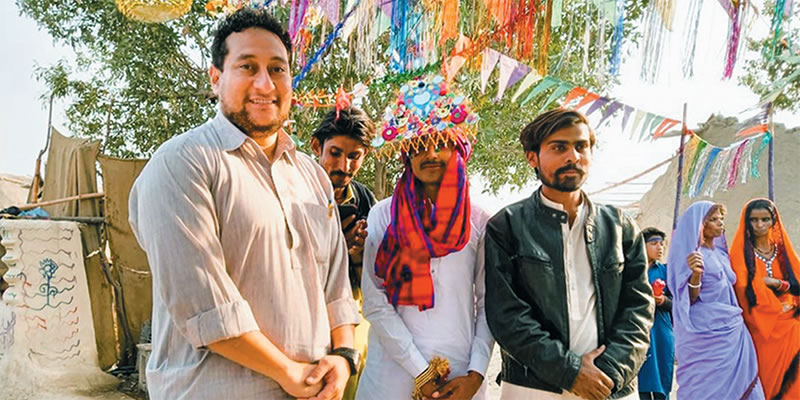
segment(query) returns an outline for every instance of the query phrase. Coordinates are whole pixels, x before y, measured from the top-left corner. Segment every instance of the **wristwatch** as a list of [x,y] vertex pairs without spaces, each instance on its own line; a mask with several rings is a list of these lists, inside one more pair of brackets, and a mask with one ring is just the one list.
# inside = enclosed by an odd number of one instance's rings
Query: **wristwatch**
[[353,348],[344,347],[340,347],[332,350],[329,354],[341,356],[347,360],[350,370],[350,376],[356,375],[359,369],[360,363],[360,355],[358,351]]

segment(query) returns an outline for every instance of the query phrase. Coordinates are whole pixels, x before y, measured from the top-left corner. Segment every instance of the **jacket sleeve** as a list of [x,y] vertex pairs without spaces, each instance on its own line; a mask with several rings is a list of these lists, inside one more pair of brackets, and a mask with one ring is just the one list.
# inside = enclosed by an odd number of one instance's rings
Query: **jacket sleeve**
[[488,325],[497,342],[513,359],[534,370],[538,378],[551,384],[566,389],[572,388],[581,365],[581,357],[569,350],[567,345],[552,337],[532,315],[531,306],[517,294],[512,282],[514,264],[513,257],[507,246],[511,241],[509,237],[509,227],[497,216],[488,224],[484,242],[486,285],[485,307]]
[[628,385],[636,376],[649,348],[649,334],[654,318],[654,300],[652,290],[647,278],[647,261],[643,237],[635,223],[629,217],[622,215],[622,247],[624,254],[624,266],[622,274],[622,283],[618,299],[619,303],[614,319],[606,330],[609,334],[606,338],[606,349],[595,361],[596,366],[614,381],[616,391]]

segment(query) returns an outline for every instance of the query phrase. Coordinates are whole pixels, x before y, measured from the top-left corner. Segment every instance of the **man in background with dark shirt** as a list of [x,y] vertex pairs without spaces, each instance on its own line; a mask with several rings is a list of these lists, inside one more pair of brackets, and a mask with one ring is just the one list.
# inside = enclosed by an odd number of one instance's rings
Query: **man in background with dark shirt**
[[[311,147],[319,162],[330,178],[334,191],[334,196],[342,218],[342,226],[349,255],[349,275],[354,298],[361,301],[361,276],[364,241],[367,236],[367,215],[376,201],[374,194],[365,186],[353,179],[369,152],[370,144],[375,132],[375,125],[364,111],[355,107],[349,107],[339,111],[333,110],[328,113],[314,132],[311,141]],[[356,328],[355,345],[364,358],[366,354],[367,334],[370,325],[362,317],[361,324]],[[345,391],[344,400],[353,399],[358,380],[359,375],[351,377]]]

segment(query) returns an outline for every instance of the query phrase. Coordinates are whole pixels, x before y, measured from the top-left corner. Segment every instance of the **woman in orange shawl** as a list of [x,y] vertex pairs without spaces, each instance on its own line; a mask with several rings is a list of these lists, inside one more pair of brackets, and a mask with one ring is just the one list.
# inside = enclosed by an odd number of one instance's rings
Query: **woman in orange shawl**
[[800,399],[800,385],[797,381],[800,361],[800,298],[800,286],[797,279],[800,275],[800,263],[782,224],[775,203],[765,199],[750,200],[743,210],[737,232],[730,250],[731,265],[736,275],[735,291],[756,349],[760,377],[767,399]]

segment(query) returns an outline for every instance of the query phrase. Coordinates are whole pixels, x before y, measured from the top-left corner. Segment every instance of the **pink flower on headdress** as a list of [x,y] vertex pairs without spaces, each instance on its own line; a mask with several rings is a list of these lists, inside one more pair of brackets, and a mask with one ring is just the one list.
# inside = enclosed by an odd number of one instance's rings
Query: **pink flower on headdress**
[[451,113],[450,119],[454,124],[458,124],[463,122],[466,118],[467,117],[467,113],[463,106],[459,106],[455,108],[454,108]]
[[398,129],[392,126],[388,126],[386,127],[385,127],[382,134],[383,138],[387,141],[390,141],[397,137],[398,133]]

